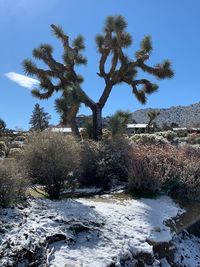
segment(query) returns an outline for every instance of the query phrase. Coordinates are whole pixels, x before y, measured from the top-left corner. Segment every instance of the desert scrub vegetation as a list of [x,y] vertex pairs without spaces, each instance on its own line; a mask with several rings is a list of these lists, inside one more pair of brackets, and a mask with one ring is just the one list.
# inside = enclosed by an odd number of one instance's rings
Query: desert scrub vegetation
[[170,145],[139,145],[135,144],[129,152],[128,169],[128,183],[129,191],[141,194],[152,193],[156,194],[162,192],[169,194],[174,194],[186,197],[187,198],[196,200],[200,200],[200,150],[189,147],[177,147]]
[[146,143],[146,145],[157,144],[167,144],[168,142],[168,140],[161,135],[153,134],[149,134],[145,133],[147,134],[134,134],[134,135],[130,137],[130,141],[133,143],[145,145]]
[[82,143],[81,148],[82,146],[81,153],[81,167],[79,179],[80,185],[85,186],[96,186],[105,188],[109,188],[114,180],[120,181],[127,181],[127,169],[125,168],[128,157],[128,152],[130,148],[130,143],[128,138],[123,138],[117,137],[112,139],[107,139],[97,142],[90,140],[86,140]]
[[97,187],[103,186],[107,186],[108,182],[108,180],[106,176],[105,177],[105,172],[103,168],[99,167],[103,165],[101,154],[102,148],[102,142],[97,142],[90,140],[85,140],[81,145],[81,169],[79,178],[79,182],[81,186],[99,186]]
[[169,180],[172,184],[175,180],[176,182],[177,176],[176,171],[179,167],[177,164],[175,167],[176,157],[175,148],[171,146],[167,145],[163,146],[153,145],[133,145],[131,150],[129,154],[128,171],[128,182],[129,190],[135,193],[158,193],[162,188]]
[[6,207],[8,206],[24,199],[27,187],[29,183],[27,178],[26,177],[25,173],[20,169],[18,164],[15,160],[11,159],[0,160],[0,207]]
[[48,194],[51,199],[58,199],[63,188],[66,187],[70,187],[73,183],[76,176],[75,173],[79,169],[80,157],[80,144],[71,136],[66,136],[59,133],[54,133],[47,131],[43,132],[35,133],[29,136],[29,139],[24,149],[22,156],[21,164],[27,173],[33,184],[39,184],[44,186],[44,191]]

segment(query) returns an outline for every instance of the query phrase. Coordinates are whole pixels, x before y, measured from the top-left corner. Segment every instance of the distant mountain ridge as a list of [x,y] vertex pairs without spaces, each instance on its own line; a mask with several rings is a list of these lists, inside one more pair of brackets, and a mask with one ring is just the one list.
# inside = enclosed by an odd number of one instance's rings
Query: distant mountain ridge
[[[132,123],[136,122],[139,123],[148,123],[149,119],[147,115],[149,111],[155,111],[160,112],[160,115],[157,117],[156,122],[158,126],[162,126],[164,123],[168,125],[172,123],[176,123],[180,127],[188,127],[193,126],[198,124],[200,128],[200,102],[198,103],[193,104],[186,106],[173,106],[169,108],[147,108],[138,110],[132,113]],[[79,127],[84,127],[85,124],[88,119],[92,120],[92,116],[81,115],[79,116],[78,116],[76,120]],[[105,128],[108,124],[108,122],[110,117],[108,116],[103,118],[103,125]]]
[[147,123],[149,119],[148,118],[148,112],[153,110],[161,113],[160,114],[157,118],[156,122],[158,126],[162,126],[165,123],[169,125],[172,123],[175,123],[179,125],[179,127],[188,127],[200,124],[200,102],[198,103],[193,104],[186,106],[175,106],[168,108],[151,108],[141,109],[136,111],[132,113],[132,118],[138,123]]

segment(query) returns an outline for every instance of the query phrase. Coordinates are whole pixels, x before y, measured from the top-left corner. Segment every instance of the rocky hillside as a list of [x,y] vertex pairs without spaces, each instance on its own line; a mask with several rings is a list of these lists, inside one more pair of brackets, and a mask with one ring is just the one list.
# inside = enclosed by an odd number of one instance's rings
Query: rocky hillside
[[[148,123],[148,112],[153,110],[155,111],[159,111],[160,115],[158,116],[156,121],[158,126],[162,126],[165,122],[168,125],[172,124],[170,123],[175,123],[179,125],[179,127],[186,127],[193,126],[200,127],[200,102],[198,103],[187,106],[177,106],[169,108],[157,109],[150,108],[138,110],[132,113],[132,123],[135,123],[135,121],[138,123]],[[88,120],[92,120],[92,116],[89,116],[81,115],[77,117],[77,122],[79,127],[84,127],[84,125]],[[109,119],[109,115],[108,117],[103,118],[103,123],[104,127],[106,127],[108,123]]]
[[147,117],[148,112],[152,110],[158,111],[161,113],[160,114],[157,118],[157,123],[160,127],[161,126],[165,123],[169,125],[172,123],[175,123],[179,125],[179,127],[194,126],[200,126],[200,102],[198,103],[187,106],[177,106],[169,108],[163,109],[152,109],[150,108],[138,110],[134,112],[133,113],[133,119],[137,121],[139,123],[147,123],[148,121],[148,115]]

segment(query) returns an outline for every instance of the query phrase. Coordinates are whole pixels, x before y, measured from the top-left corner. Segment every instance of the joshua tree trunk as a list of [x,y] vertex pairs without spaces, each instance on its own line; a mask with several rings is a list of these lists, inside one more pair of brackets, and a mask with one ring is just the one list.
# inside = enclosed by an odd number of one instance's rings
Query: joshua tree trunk
[[70,127],[74,136],[79,140],[81,140],[81,136],[76,122],[76,115],[79,109],[79,105],[74,104],[69,110],[69,108],[63,111],[63,113],[61,117],[62,119],[62,123],[60,123],[64,126]]
[[100,103],[98,103],[94,105],[93,112],[93,139],[96,140],[100,140],[102,136],[102,107],[98,104]]
[[71,128],[73,135],[79,140],[81,140],[81,136],[77,125],[74,119],[73,121],[69,122],[69,124]]

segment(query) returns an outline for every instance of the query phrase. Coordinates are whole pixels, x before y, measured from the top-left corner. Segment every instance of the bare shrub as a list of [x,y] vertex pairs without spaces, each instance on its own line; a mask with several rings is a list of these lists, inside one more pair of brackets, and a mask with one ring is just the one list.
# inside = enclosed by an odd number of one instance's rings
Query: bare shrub
[[28,183],[28,181],[26,178],[25,174],[20,170],[19,170],[17,162],[14,160],[9,159],[5,159],[0,161],[0,207],[5,207],[18,201],[24,198]]
[[128,176],[129,190],[134,192],[145,193],[157,193],[162,189],[165,184],[174,185],[179,179],[179,170],[181,167],[181,159],[183,152],[179,153],[179,160],[177,160],[177,150],[175,147],[168,145],[163,146],[147,145],[136,145],[132,147],[129,155],[128,170]]
[[184,149],[185,157],[182,162],[183,166],[182,171],[180,177],[180,182],[182,186],[181,186],[179,190],[181,195],[182,195],[190,199],[199,200],[200,200],[200,149],[193,148],[189,147],[185,147]]
[[44,189],[48,194],[51,199],[58,199],[63,188],[65,183],[70,187],[72,179],[75,179],[75,173],[78,168],[79,164],[80,156],[80,146],[78,142],[71,136],[66,136],[61,133],[54,133],[46,131],[47,132],[34,133],[29,137],[29,141],[25,147],[23,154],[22,164],[30,177],[34,183],[38,183],[44,185]]
[[194,134],[190,135],[187,139],[187,143],[190,144],[194,145],[198,144],[199,146],[200,142],[200,135],[198,134]]
[[130,151],[128,165],[128,176],[129,190],[133,192],[146,193],[156,193],[162,191],[170,194],[175,193],[176,196],[187,197],[185,198],[200,200],[200,149],[194,149],[190,147],[179,147],[179,148],[169,145],[160,146],[156,145],[134,145]]

